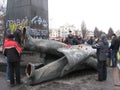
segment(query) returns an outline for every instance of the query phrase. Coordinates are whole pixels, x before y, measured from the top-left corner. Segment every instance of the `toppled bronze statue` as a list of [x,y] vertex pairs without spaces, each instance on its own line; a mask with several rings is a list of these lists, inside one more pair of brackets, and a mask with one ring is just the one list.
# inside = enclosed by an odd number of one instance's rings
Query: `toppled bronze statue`
[[[50,40],[39,39],[37,40],[33,39],[28,33],[26,34],[25,49],[30,50],[36,51],[40,53],[40,59],[42,59],[43,63],[42,61],[39,65],[38,63],[36,64],[29,63],[26,68],[26,75],[28,79],[28,81],[27,81],[30,85],[34,85],[45,81],[54,79],[58,77],[62,77],[67,74],[76,70],[81,70],[86,68],[90,68],[91,67],[95,69],[97,68],[97,62],[96,58],[92,57],[96,54],[96,50],[94,49],[89,45],[84,44],[78,45],[69,46],[64,43],[58,41]],[[48,60],[51,61],[48,63],[44,63]]]

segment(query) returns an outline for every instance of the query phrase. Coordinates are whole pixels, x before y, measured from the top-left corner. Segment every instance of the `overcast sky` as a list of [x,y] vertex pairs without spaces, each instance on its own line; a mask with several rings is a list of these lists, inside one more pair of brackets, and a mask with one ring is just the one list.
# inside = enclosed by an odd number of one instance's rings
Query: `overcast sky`
[[[49,6],[49,23],[50,27],[54,28],[58,28],[63,25],[67,23],[69,24],[73,24],[78,28],[80,28],[81,24],[81,23],[83,20],[86,24],[87,29],[92,30],[94,30],[95,27],[98,27],[99,30],[104,30],[102,31],[108,32],[109,27],[112,27],[114,31],[120,30],[120,0],[48,0]],[[2,4],[2,0],[0,0],[0,4]],[[3,0],[5,1],[7,0]]]
[[118,31],[116,30],[120,29],[120,0],[48,0],[49,2],[49,19],[50,27],[55,28],[59,28],[59,26],[61,26],[67,23],[72,24],[73,24],[78,28],[80,28],[81,23],[83,20],[86,24],[87,29],[92,30],[94,30],[95,27],[98,27],[99,30],[104,30],[102,31],[108,32],[109,27],[112,27],[114,31]]

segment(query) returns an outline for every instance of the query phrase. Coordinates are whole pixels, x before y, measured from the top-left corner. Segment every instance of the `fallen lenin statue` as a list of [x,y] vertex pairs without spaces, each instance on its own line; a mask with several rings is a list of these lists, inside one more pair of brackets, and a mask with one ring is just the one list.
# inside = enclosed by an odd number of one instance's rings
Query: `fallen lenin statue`
[[[95,57],[94,59],[95,53],[96,55],[96,50],[94,49],[89,45],[84,44],[78,45],[69,46],[61,42],[52,40],[43,40],[45,39],[34,40],[33,38],[26,34],[27,39],[26,37],[25,49],[27,49],[39,52],[40,54],[40,60],[41,58],[43,62],[39,64],[37,63],[35,64],[29,63],[26,68],[26,75],[28,79],[27,78],[27,83],[29,83],[31,85],[39,84],[39,83],[50,80],[60,77],[64,77],[63,76],[68,74],[76,70],[81,70],[87,68],[92,68],[96,69],[97,67],[97,61]],[[46,61],[50,61],[48,62],[46,64]]]

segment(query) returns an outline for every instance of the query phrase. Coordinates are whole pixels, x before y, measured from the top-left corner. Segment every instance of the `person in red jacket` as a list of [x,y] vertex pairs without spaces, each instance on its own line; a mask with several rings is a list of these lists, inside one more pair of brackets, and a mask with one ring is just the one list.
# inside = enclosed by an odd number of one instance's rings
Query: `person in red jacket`
[[21,84],[20,75],[20,54],[22,53],[22,49],[16,41],[14,41],[14,35],[10,34],[9,34],[5,40],[3,47],[3,51],[2,51],[5,56],[7,57],[9,65],[10,71],[10,85],[11,87],[15,85],[15,81],[14,76],[15,74],[16,80],[16,84]]

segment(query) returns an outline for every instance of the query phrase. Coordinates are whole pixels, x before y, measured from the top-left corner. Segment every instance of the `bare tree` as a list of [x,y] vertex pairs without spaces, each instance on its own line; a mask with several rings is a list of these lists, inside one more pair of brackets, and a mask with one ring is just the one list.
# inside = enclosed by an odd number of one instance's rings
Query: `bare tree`
[[6,6],[7,0],[0,0],[0,34],[2,37],[2,43],[4,40],[3,34],[5,34],[4,29],[4,24],[5,26],[4,22],[5,20],[4,19],[6,18],[4,18],[6,14]]
[[103,32],[105,35],[105,32],[104,32],[101,30],[100,30],[96,27],[95,26],[94,32],[94,36],[100,37],[102,33],[103,35]]
[[107,37],[109,38],[107,39],[111,39],[112,35],[114,32],[112,28],[110,27],[108,31]]
[[0,16],[5,16],[6,12],[6,6],[7,0],[0,0]]
[[81,23],[81,31],[83,38],[85,38],[88,32],[87,28],[86,30],[86,25],[84,21]]
[[99,36],[99,29],[96,27],[95,26],[94,32],[94,36],[100,37]]

